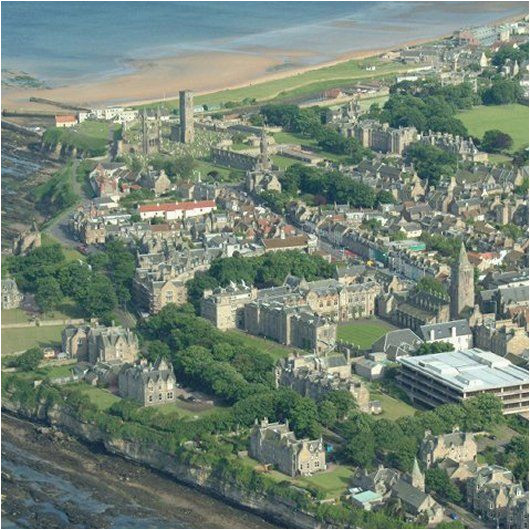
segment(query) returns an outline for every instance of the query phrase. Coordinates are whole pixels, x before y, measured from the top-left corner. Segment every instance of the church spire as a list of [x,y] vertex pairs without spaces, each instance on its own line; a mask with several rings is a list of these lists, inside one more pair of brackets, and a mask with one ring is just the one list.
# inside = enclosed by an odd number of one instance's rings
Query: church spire
[[413,467],[411,474],[411,478],[410,482],[412,486],[422,491],[425,491],[425,478],[419,467],[418,461],[415,457]]

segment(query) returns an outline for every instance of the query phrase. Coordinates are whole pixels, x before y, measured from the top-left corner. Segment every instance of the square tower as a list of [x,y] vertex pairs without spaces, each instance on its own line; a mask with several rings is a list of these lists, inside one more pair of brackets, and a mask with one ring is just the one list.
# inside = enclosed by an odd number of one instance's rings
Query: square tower
[[185,90],[179,92],[180,129],[179,141],[183,143],[192,143],[194,139],[194,129],[193,106],[193,92]]

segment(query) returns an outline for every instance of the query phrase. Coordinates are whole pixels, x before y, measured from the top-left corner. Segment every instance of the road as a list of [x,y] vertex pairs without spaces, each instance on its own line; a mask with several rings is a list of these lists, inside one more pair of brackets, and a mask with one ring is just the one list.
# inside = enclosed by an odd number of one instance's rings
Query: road
[[461,522],[462,522],[469,528],[475,529],[488,528],[494,528],[494,525],[488,524],[487,522],[483,521],[473,514],[464,508],[460,506],[456,505],[452,503],[446,503],[447,511],[455,513],[459,516]]

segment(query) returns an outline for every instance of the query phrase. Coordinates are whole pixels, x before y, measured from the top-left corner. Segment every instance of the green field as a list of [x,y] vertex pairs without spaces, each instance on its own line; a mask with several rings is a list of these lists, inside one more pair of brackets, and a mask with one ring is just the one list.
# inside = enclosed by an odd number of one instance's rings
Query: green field
[[10,324],[30,322],[30,319],[26,312],[19,308],[15,308],[17,309],[13,309],[7,310],[3,309],[1,312],[1,320],[3,325]]
[[76,383],[72,385],[72,387],[82,391],[84,394],[88,395],[92,403],[102,410],[108,409],[112,404],[120,400],[121,398],[111,393],[105,389],[89,385],[85,383]]
[[177,399],[175,403],[168,403],[157,406],[153,409],[163,414],[169,414],[173,412],[178,412],[183,416],[189,418],[204,416],[219,410],[227,409],[229,407],[225,407],[217,405],[208,405],[192,402],[188,403]]
[[17,372],[20,376],[26,379],[37,380],[48,378],[66,377],[71,375],[71,369],[76,363],[76,361],[72,361],[64,364],[57,364],[57,362],[50,362],[43,364],[35,370],[26,372]]
[[378,400],[381,402],[383,409],[383,413],[377,416],[374,416],[375,419],[386,419],[394,421],[401,417],[414,415],[416,409],[404,401],[396,399],[386,394],[376,391],[370,390],[370,399],[374,400]]
[[196,160],[194,171],[199,172],[202,180],[206,180],[205,178],[209,172],[215,171],[219,173],[221,181],[228,182],[235,179],[232,177],[237,177],[237,181],[243,179],[245,175],[243,171],[239,170],[216,165],[204,160]]
[[513,140],[512,152],[524,146],[528,146],[529,140],[529,130],[528,126],[529,112],[528,106],[517,104],[508,104],[510,105],[488,106],[479,106],[467,111],[461,112],[456,116],[464,123],[471,135],[481,138],[486,130],[498,129],[510,135]]
[[103,121],[86,120],[82,123],[70,128],[64,128],[50,127],[45,133],[42,140],[47,144],[55,145],[59,143],[76,148],[92,156],[100,156],[105,154],[109,140],[110,123]]
[[[266,472],[267,476],[279,482],[288,481],[300,487],[307,487],[316,488],[322,492],[326,498],[336,498],[343,494],[348,487],[353,471],[351,467],[343,465],[332,464],[328,470],[314,474],[313,476],[303,477],[293,477],[284,474],[276,470],[270,470]],[[248,456],[245,456],[240,458],[247,464],[260,471],[264,470],[263,465],[256,460]]]
[[19,351],[23,351],[35,346],[46,347],[57,345],[61,343],[61,333],[64,327],[62,324],[57,326],[28,327],[22,328],[2,329],[1,334],[2,353],[13,353]]
[[373,319],[363,319],[343,324],[338,326],[337,335],[339,339],[356,345],[363,350],[371,348],[372,344],[382,336],[386,334],[390,330],[394,329],[391,325],[379,320]]
[[[282,131],[273,135],[277,144],[292,144],[306,146],[318,155],[335,162],[339,162],[344,161],[347,157],[343,155],[337,155],[337,154],[322,150],[318,147],[317,142],[314,138],[308,138],[295,133],[290,133]],[[298,162],[297,160],[279,156],[272,156],[273,160],[278,159],[289,160],[290,162],[287,166],[291,165]],[[278,163],[281,167],[282,162]]]
[[243,344],[257,348],[268,353],[276,359],[286,357],[291,353],[298,350],[295,348],[291,348],[263,338],[252,336],[237,330],[232,331],[228,331],[227,334],[237,337],[242,340]]

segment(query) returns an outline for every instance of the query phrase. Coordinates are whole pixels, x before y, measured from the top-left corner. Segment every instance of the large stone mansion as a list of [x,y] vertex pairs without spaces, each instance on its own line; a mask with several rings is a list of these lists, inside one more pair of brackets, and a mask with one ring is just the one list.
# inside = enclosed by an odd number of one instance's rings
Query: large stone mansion
[[297,440],[295,434],[289,430],[289,423],[269,423],[266,418],[260,423],[256,422],[251,432],[250,441],[250,456],[263,463],[272,465],[282,472],[290,476],[307,475],[326,469],[325,452],[322,438],[313,440],[305,439]]

